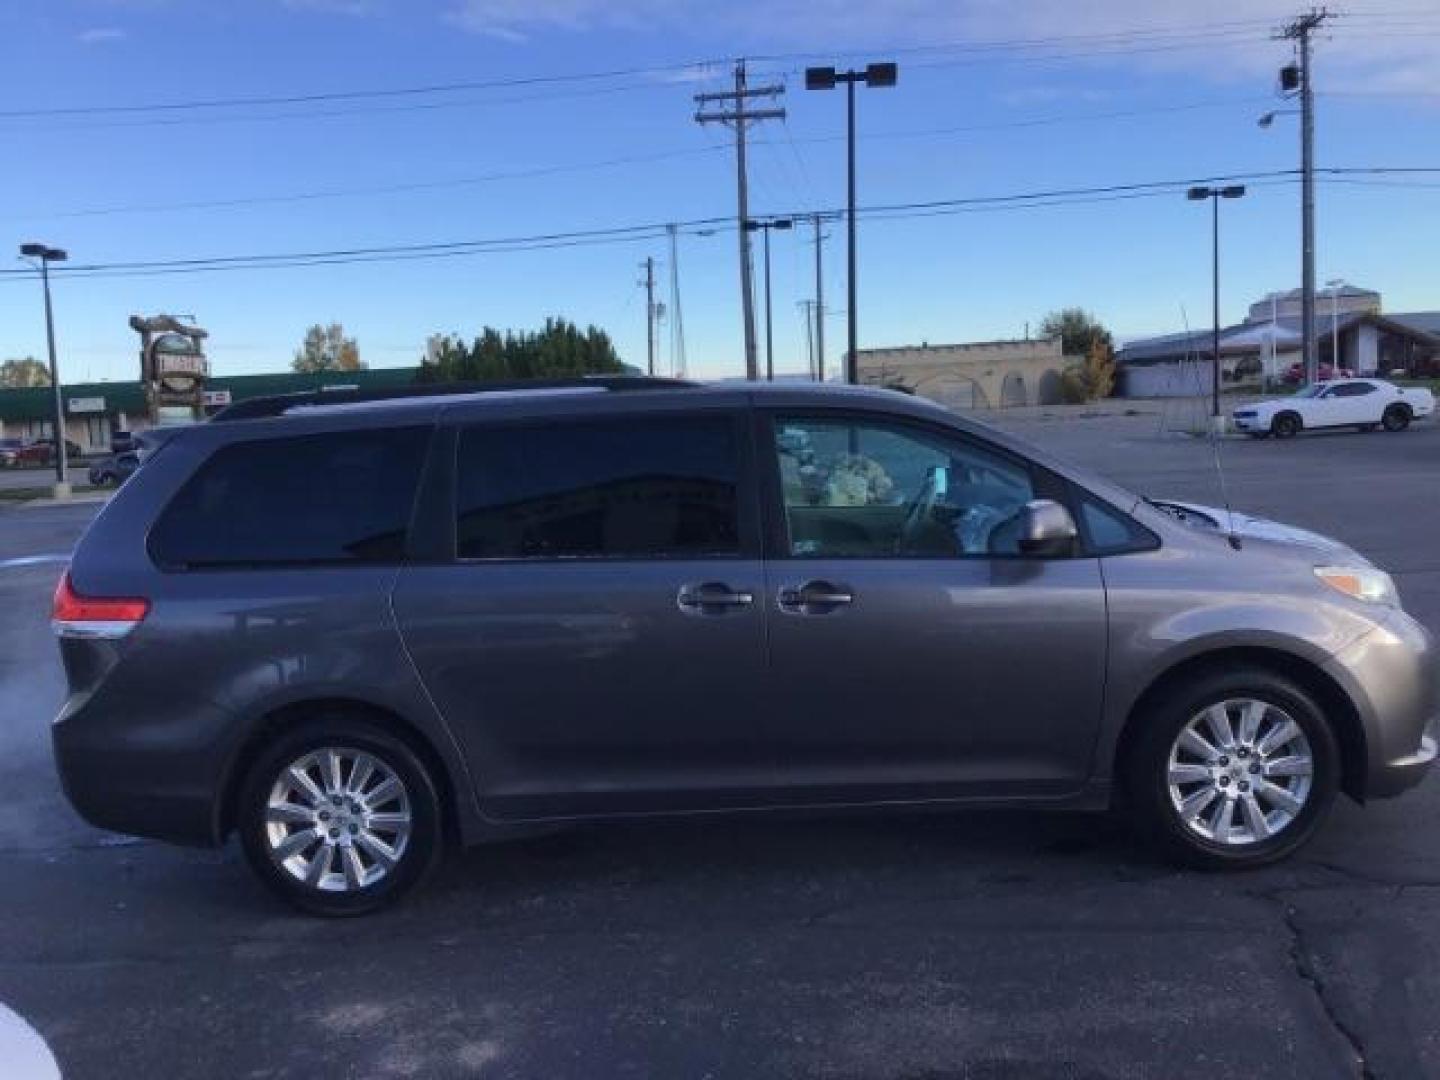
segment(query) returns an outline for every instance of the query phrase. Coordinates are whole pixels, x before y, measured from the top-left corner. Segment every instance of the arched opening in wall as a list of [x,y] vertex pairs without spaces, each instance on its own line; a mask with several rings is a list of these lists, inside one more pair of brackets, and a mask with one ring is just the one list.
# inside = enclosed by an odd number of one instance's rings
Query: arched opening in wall
[[1036,404],[1041,405],[1053,405],[1063,403],[1063,386],[1061,376],[1058,371],[1052,369],[1044,372],[1039,379]]
[[916,386],[915,392],[952,410],[989,409],[991,405],[983,389],[975,380],[963,375],[940,375],[923,381]]
[[1005,408],[1028,405],[1023,377],[1019,373],[1011,372],[1006,374],[1002,383],[1001,394],[1001,407]]

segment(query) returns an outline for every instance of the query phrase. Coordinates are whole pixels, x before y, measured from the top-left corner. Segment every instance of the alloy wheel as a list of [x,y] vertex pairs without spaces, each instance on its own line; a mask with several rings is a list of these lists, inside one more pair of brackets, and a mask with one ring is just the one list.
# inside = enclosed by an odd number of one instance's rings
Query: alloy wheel
[[281,770],[271,787],[265,809],[265,843],[270,859],[290,876],[312,889],[332,893],[354,892],[375,885],[387,877],[405,856],[414,824],[409,793],[396,771],[373,753],[346,747],[323,747],[303,754]]
[[1168,757],[1167,782],[1171,804],[1186,829],[1205,840],[1231,847],[1254,845],[1273,838],[1291,826],[1304,809],[1311,792],[1316,763],[1310,743],[1296,720],[1280,706],[1253,698],[1233,698],[1211,704],[1194,715],[1176,737]]

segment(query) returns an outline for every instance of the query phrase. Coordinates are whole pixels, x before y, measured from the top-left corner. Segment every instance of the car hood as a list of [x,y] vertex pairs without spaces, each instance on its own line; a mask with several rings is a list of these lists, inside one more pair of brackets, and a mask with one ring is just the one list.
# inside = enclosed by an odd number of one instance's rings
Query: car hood
[[1369,561],[1341,541],[1301,528],[1236,511],[1176,500],[1155,499],[1150,502],[1163,512],[1194,528],[1228,535],[1232,533],[1243,540],[1247,538],[1311,550],[1350,565],[1371,565]]

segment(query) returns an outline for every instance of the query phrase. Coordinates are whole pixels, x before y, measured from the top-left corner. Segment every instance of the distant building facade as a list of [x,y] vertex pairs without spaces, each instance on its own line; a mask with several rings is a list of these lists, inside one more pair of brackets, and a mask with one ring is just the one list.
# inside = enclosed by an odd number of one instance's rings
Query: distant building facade
[[1061,375],[1070,360],[1063,355],[1060,338],[1007,340],[962,344],[903,346],[858,351],[858,377],[861,384],[901,388],[954,409],[985,409],[1054,404],[1062,400]]
[[[107,452],[113,434],[118,431],[139,432],[150,426],[145,389],[139,380],[62,385],[65,435],[88,453]],[[204,389],[204,410],[209,414],[229,404],[247,398],[335,387],[378,389],[412,385],[419,370],[414,367],[306,374],[284,373],[209,378]],[[53,433],[54,400],[50,386],[0,390],[0,437],[35,438]]]
[[[1422,377],[1440,374],[1440,312],[1384,314],[1379,292],[1348,286],[1317,293],[1315,327],[1319,364],[1363,375]],[[1245,322],[1221,329],[1219,357],[1222,384],[1271,386],[1285,381],[1302,356],[1301,294],[1299,290],[1271,294],[1251,305]],[[1119,396],[1136,398],[1177,397],[1209,393],[1214,361],[1213,330],[1206,328],[1128,342],[1117,354]]]

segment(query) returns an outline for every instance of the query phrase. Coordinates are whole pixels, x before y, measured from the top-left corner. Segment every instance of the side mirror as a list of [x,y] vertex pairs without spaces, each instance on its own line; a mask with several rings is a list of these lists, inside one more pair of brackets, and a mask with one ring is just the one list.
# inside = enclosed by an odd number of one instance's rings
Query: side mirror
[[1020,512],[1020,527],[1019,550],[1024,555],[1044,557],[1068,556],[1074,553],[1078,532],[1075,522],[1068,510],[1057,502],[1042,499],[1028,502]]

